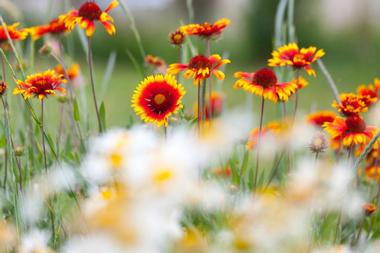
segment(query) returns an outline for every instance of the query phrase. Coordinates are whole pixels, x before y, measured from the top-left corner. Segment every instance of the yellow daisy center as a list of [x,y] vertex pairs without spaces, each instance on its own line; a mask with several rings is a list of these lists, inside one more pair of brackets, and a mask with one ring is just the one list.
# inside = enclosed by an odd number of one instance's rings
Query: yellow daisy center
[[170,180],[174,176],[173,172],[169,169],[159,169],[154,173],[153,178],[153,180],[155,183],[160,185]]

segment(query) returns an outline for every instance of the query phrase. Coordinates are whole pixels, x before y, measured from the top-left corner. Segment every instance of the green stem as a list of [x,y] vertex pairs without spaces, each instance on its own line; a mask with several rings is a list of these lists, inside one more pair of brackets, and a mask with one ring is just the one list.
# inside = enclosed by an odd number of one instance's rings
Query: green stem
[[257,153],[255,170],[254,179],[254,188],[258,187],[257,186],[257,182],[259,170],[260,156],[260,149],[262,133],[263,121],[264,112],[265,100],[263,96],[262,97],[261,104],[260,119],[258,136],[257,145],[256,144],[257,149]]
[[41,125],[40,123],[41,131],[42,141],[43,155],[44,167],[46,173],[47,171],[47,159],[45,143],[44,128],[44,101],[42,98],[41,103]]
[[340,104],[341,102],[338,89],[337,90],[337,86],[334,81],[331,75],[328,71],[324,64],[323,63],[321,59],[320,58],[317,62],[329,85],[337,102]]
[[93,58],[92,51],[91,38],[89,37],[87,37],[88,43],[88,63],[90,75],[91,87],[92,95],[94,103],[96,113],[98,124],[99,133],[103,133],[103,129],[100,117],[99,109],[96,96],[95,87],[94,77],[93,68]]

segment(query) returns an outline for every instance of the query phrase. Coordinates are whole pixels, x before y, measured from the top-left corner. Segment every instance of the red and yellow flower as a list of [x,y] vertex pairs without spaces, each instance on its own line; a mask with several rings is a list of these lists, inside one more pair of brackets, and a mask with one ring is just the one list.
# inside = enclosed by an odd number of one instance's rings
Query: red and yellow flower
[[242,89],[248,92],[264,98],[265,99],[270,100],[274,102],[281,101],[287,101],[290,95],[296,92],[297,88],[297,84],[292,82],[278,83],[276,75],[274,71],[268,68],[263,68],[253,73],[241,72],[236,72],[234,76],[240,79],[235,82],[234,87]]
[[145,62],[147,66],[151,67],[155,73],[165,73],[167,69],[167,65],[165,61],[159,57],[151,55],[147,55],[145,58]]
[[300,75],[300,77],[293,79],[291,82],[295,83],[297,86],[297,90],[303,89],[304,88],[308,85],[308,81],[302,77]]
[[341,102],[339,103],[336,101],[333,102],[332,106],[336,108],[339,112],[346,116],[356,115],[363,112],[366,112],[368,109],[367,105],[366,105],[364,97],[357,95],[353,93],[344,93],[340,95],[340,98]]
[[296,69],[306,69],[307,74],[311,75],[316,76],[314,69],[312,69],[311,64],[326,54],[323,49],[316,50],[318,49],[315,47],[301,48],[300,49],[296,43],[291,43],[286,45],[285,45],[272,52],[272,58],[268,60],[268,65],[272,67],[279,66],[291,66]]
[[366,85],[362,85],[358,87],[357,91],[358,95],[362,97],[362,99],[366,105],[367,106],[369,106],[373,104],[378,101],[380,94],[379,96],[380,86],[380,79],[377,79],[376,77],[373,84]]
[[373,214],[377,209],[377,206],[373,203],[364,203],[362,206],[362,210],[364,211],[365,215],[369,216]]
[[360,116],[356,115],[351,115],[353,116],[349,116],[345,119],[339,116],[335,117],[334,122],[326,122],[323,126],[326,132],[330,134],[331,138],[332,147],[336,149],[342,147],[350,148],[357,145],[359,146],[365,146],[371,140],[378,130],[377,127],[367,126],[364,120]]
[[31,36],[33,40],[36,40],[42,37],[47,34],[56,35],[60,35],[68,31],[68,30],[65,24],[62,19],[56,18],[58,19],[53,19],[49,24],[38,26],[32,27],[28,29]]
[[[66,69],[67,78],[71,81],[77,78],[80,72],[80,68],[79,64],[75,63],[76,64],[72,64],[68,69]],[[62,65],[61,66],[60,64],[55,66],[54,71],[59,75],[63,77],[65,76],[65,71]]]
[[164,75],[159,74],[149,76],[142,81],[138,86],[135,91],[132,98],[132,107],[138,116],[140,116],[143,121],[148,123],[152,123],[159,127],[160,126],[168,126],[168,121],[170,116],[178,112],[183,106],[181,101],[185,93],[183,86],[177,82],[174,76],[170,75]]
[[47,70],[47,71],[28,76],[25,81],[17,80],[17,85],[18,87],[13,90],[13,94],[23,94],[24,99],[28,99],[34,96],[41,100],[45,99],[49,95],[55,95],[57,90],[58,91],[64,94],[65,90],[61,85],[66,82],[63,76],[58,74],[52,70]]
[[225,77],[224,73],[219,69],[224,65],[230,63],[230,60],[226,59],[222,59],[219,55],[215,54],[208,57],[201,55],[196,56],[192,58],[188,64],[176,63],[170,65],[167,71],[170,75],[171,74],[175,75],[182,71],[185,71],[184,76],[187,79],[194,79],[194,84],[199,85],[204,80],[208,78],[213,74],[218,79],[222,81]]
[[199,36],[203,38],[217,38],[222,32],[225,28],[229,26],[230,22],[230,20],[226,18],[224,18],[217,20],[214,24],[210,24],[206,22],[202,24],[190,24],[183,26],[182,26],[178,29],[183,32],[185,35],[192,36]]
[[8,41],[8,39],[7,32],[8,32],[10,39],[15,41],[19,40],[23,40],[27,37],[28,33],[29,32],[25,29],[18,29],[19,23],[15,23],[11,25],[0,26],[0,44],[1,44]]
[[176,30],[176,31],[169,34],[169,40],[171,44],[177,46],[181,46],[184,42],[186,38],[186,34],[179,30]]
[[76,24],[79,24],[81,28],[85,30],[88,37],[91,37],[95,31],[95,21],[99,21],[103,25],[106,30],[108,34],[112,35],[116,33],[116,29],[113,23],[113,18],[108,14],[110,10],[118,6],[118,1],[114,0],[104,11],[93,1],[87,1],[78,9],[73,10],[61,16],[60,18],[65,24],[68,30],[72,30]]
[[336,115],[334,112],[330,111],[319,111],[321,112],[316,112],[308,115],[307,120],[307,122],[315,126],[321,127],[327,122],[331,123],[332,122],[335,120]]
[[[270,134],[277,135],[286,130],[288,126],[284,123],[276,122],[272,122],[261,128],[261,137]],[[260,134],[259,128],[254,128],[251,132],[249,136],[248,140],[246,144],[246,149],[251,150],[253,150],[256,146],[258,142]]]
[[380,182],[380,165],[374,164],[376,163],[372,163],[366,167],[364,171],[365,176],[366,178],[371,180],[378,181]]

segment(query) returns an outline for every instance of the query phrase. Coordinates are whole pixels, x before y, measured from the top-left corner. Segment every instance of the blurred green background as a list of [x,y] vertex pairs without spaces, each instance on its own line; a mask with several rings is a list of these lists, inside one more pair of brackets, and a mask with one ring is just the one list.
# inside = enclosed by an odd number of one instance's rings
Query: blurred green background
[[[232,62],[226,69],[226,81],[217,87],[226,94],[226,103],[229,108],[246,104],[248,95],[241,91],[232,89],[234,71],[238,70],[251,72],[266,65],[267,60],[270,56],[273,46],[274,19],[278,0],[238,0],[234,1],[220,0],[196,0],[192,1],[182,0],[136,0],[132,1],[124,0],[131,10],[142,39],[142,44],[147,54],[157,55],[170,63],[177,62],[177,50],[168,43],[168,34],[182,24],[189,23],[189,18],[187,4],[192,2],[195,22],[212,22],[223,17],[230,18],[232,22],[230,27],[226,29],[221,39],[213,43],[212,52],[227,56]],[[376,7],[380,7],[380,1],[365,0],[361,1],[345,0],[314,1],[310,0],[295,0],[295,15],[296,35],[301,46],[314,45],[327,51],[323,60],[337,84],[340,92],[355,91],[357,84],[372,82],[374,77],[379,76],[380,52],[380,31],[376,16]],[[121,9],[117,8],[110,13],[115,17],[117,36],[109,37],[99,25],[94,38],[94,49],[97,83],[100,87],[109,55],[114,52],[117,56],[116,64],[107,89],[104,94],[98,94],[106,103],[108,125],[119,126],[127,125],[131,115],[130,101],[133,90],[142,78],[127,55],[128,50],[141,62],[138,45],[132,32],[130,18],[125,16]],[[0,10],[8,23],[21,20],[23,26],[36,25],[46,22],[73,6],[77,7],[84,1],[58,1],[50,0],[26,1],[12,1],[0,0],[0,5],[12,4],[12,8],[7,7]],[[306,77],[310,82],[309,86],[301,91],[300,104],[303,112],[330,108],[333,96],[319,68],[316,64],[317,78]],[[65,36],[64,40],[73,42],[73,54],[68,57],[80,63],[87,83],[87,66],[77,31]],[[190,81],[182,81],[188,92],[185,101],[190,112],[195,101],[195,88]],[[37,55],[36,70],[42,70],[53,65],[51,61]],[[267,105],[274,114],[265,116],[269,119],[276,117],[277,105]],[[56,114],[57,106],[55,101],[49,110],[52,118]],[[90,99],[88,105],[90,118],[95,119]],[[258,110],[258,98],[253,97],[253,110]],[[106,7],[110,1],[98,1],[102,7]],[[196,47],[202,45],[196,38],[192,39]],[[41,40],[36,43],[36,49],[45,43]],[[89,84],[85,88],[89,94]]]

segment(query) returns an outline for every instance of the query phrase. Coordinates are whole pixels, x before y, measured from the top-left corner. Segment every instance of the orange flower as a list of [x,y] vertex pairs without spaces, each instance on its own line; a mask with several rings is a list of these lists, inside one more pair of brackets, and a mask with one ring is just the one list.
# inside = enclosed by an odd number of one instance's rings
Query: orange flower
[[62,15],[60,18],[65,24],[68,30],[72,30],[76,24],[79,24],[81,28],[85,29],[87,37],[91,37],[95,31],[95,21],[99,21],[103,25],[106,30],[108,34],[113,35],[116,31],[115,27],[113,23],[113,18],[108,14],[110,10],[118,6],[118,0],[113,0],[106,10],[102,11],[96,3],[92,1],[86,1],[79,9],[70,11],[66,14]]
[[[267,135],[268,134],[272,134],[277,135],[285,129],[286,129],[287,126],[283,123],[276,122],[272,122],[267,125],[263,127],[262,126],[261,136]],[[246,149],[251,150],[255,148],[258,142],[259,137],[260,133],[259,132],[259,128],[254,128],[251,132],[246,145]]]
[[142,119],[142,120],[148,123],[152,123],[158,126],[167,126],[169,117],[173,114],[177,113],[183,106],[181,100],[185,93],[185,91],[182,85],[178,84],[174,76],[168,75],[162,76],[164,75],[152,75],[147,77],[139,84],[134,93],[132,99],[132,107],[138,116],[139,115]]
[[62,34],[68,31],[68,30],[65,25],[65,24],[62,20],[57,18],[58,19],[53,19],[49,24],[33,27],[32,27],[28,29],[31,35],[33,40],[36,40],[42,37],[47,34],[58,35]]
[[378,101],[379,97],[380,83],[380,79],[375,78],[377,79],[374,80],[374,84],[369,84],[368,86],[364,85],[359,86],[357,90],[358,94],[362,97],[362,99],[366,105],[367,106],[369,106],[373,104]]
[[169,34],[169,40],[171,44],[177,46],[181,46],[184,42],[186,38],[186,36],[182,31],[178,30],[177,30],[174,32]]
[[220,177],[230,177],[232,174],[232,170],[230,166],[225,166],[227,167],[219,167],[212,170],[212,172],[215,176]]
[[352,115],[345,119],[337,116],[333,122],[326,122],[323,126],[328,133],[330,133],[332,146],[337,149],[341,147],[341,146],[349,148],[355,145],[364,146],[371,140],[376,133],[378,131],[376,127],[368,126],[360,116],[356,115]]
[[373,163],[369,165],[365,168],[364,174],[365,172],[365,177],[370,180],[379,181],[380,183],[380,165],[375,165],[377,164]]
[[45,99],[49,95],[55,95],[57,90],[64,93],[65,89],[61,87],[60,88],[61,84],[66,82],[62,75],[58,75],[55,71],[47,70],[47,71],[28,76],[25,81],[17,80],[18,87],[14,89],[13,94],[23,94],[24,99],[28,99],[33,96],[37,97],[41,100]]
[[298,77],[298,79],[293,79],[291,82],[295,83],[297,86],[297,90],[303,89],[304,88],[308,85],[308,81],[302,77],[300,77],[302,76]]
[[145,58],[145,63],[152,68],[155,73],[165,73],[167,69],[167,67],[166,62],[162,59],[156,56],[151,55],[147,55]]
[[210,118],[219,116],[222,113],[224,100],[224,96],[221,94],[217,92],[212,92],[211,97],[211,101],[207,101],[206,107],[205,110],[205,115],[206,119],[210,119]]
[[0,44],[1,44],[8,41],[8,40],[7,31],[11,40],[23,40],[27,37],[28,33],[26,29],[18,29],[19,23],[15,23],[11,25],[5,25],[5,29],[4,26],[0,26]]
[[182,71],[185,71],[184,76],[187,80],[191,78],[194,80],[194,84],[199,85],[204,80],[210,77],[212,73],[217,79],[222,80],[226,77],[224,74],[219,68],[224,65],[230,63],[230,60],[226,59],[222,59],[219,55],[215,54],[207,58],[206,56],[200,55],[193,57],[188,64],[184,64],[178,63],[170,65],[167,71],[170,75],[171,74],[175,75]]
[[366,112],[368,109],[363,97],[352,93],[344,93],[340,95],[341,104],[340,102],[340,104],[336,101],[333,102],[332,106],[336,108],[339,112],[345,115],[345,116],[356,115],[363,112]]
[[369,216],[375,212],[377,208],[375,204],[373,203],[364,203],[362,206],[363,212],[364,210],[365,215]]
[[307,74],[311,75],[316,76],[315,71],[311,68],[311,64],[326,54],[323,49],[316,50],[318,49],[315,47],[301,48],[300,49],[296,43],[291,43],[286,45],[285,45],[272,52],[272,58],[268,60],[268,65],[272,67],[279,66],[291,66],[296,69],[302,69],[302,68],[306,70]]
[[8,84],[4,81],[0,81],[0,96],[4,95],[8,87]]
[[230,20],[226,18],[224,18],[217,20],[214,24],[210,24],[206,22],[202,24],[190,24],[183,26],[182,26],[178,29],[183,32],[186,35],[190,35],[188,36],[194,35],[199,36],[203,38],[217,38],[222,32],[230,23]]
[[[75,64],[77,63],[73,64],[66,70],[68,72],[66,73],[69,80],[71,81],[77,78],[79,74],[80,68],[79,64]],[[63,67],[59,64],[60,65],[55,66],[54,70],[58,75],[63,76],[65,75]]]
[[315,126],[321,127],[327,122],[333,122],[336,116],[336,115],[334,112],[330,111],[321,111],[319,112],[313,113],[308,115],[307,120],[307,122]]
[[297,88],[297,84],[292,82],[278,83],[276,75],[274,71],[268,68],[263,68],[254,73],[238,72],[235,73],[235,77],[240,79],[235,82],[234,87],[236,88],[240,88],[248,92],[272,101],[276,102],[279,100],[283,101],[287,101],[290,95],[296,92]]

